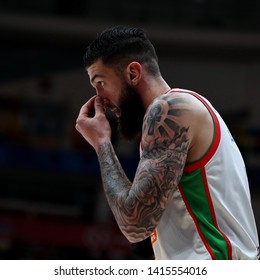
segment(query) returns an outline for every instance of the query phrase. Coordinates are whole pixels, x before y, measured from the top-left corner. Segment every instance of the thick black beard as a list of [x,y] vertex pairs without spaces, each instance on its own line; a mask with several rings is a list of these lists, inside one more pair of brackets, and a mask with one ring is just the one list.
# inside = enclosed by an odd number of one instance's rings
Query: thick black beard
[[132,140],[136,139],[141,136],[144,114],[145,116],[145,110],[141,99],[136,90],[132,87],[126,84],[121,92],[121,96],[119,102],[119,107],[121,111],[121,115],[118,121],[118,127],[119,131],[123,138],[128,140]]

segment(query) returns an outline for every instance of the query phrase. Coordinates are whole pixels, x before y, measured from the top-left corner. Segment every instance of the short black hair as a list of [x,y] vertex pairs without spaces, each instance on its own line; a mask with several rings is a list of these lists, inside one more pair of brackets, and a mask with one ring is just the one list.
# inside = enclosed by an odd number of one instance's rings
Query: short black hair
[[143,29],[139,28],[118,25],[105,30],[99,35],[96,38],[87,48],[84,57],[84,65],[86,69],[100,58],[105,65],[118,67],[120,70],[128,64],[133,61],[137,61],[145,67],[149,73],[156,76],[160,74],[158,63],[158,58],[154,47],[150,40],[147,37]]

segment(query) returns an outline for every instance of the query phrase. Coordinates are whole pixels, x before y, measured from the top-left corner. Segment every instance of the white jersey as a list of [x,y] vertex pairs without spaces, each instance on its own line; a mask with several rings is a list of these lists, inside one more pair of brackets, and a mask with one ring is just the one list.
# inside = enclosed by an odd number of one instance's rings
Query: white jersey
[[197,98],[206,106],[212,117],[215,129],[213,141],[207,153],[199,160],[191,164],[186,165],[181,179],[171,201],[167,206],[158,226],[151,236],[151,239],[156,259],[178,259],[182,260],[211,259],[259,259],[259,243],[256,225],[251,203],[250,193],[245,165],[239,150],[226,125],[218,113],[206,99],[196,93],[190,91],[178,89],[172,89],[170,92],[176,91],[191,94]]

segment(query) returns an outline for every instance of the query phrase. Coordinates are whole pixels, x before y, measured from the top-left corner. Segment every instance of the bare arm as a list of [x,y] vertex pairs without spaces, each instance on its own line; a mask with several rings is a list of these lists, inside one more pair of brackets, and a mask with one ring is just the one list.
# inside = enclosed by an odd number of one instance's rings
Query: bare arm
[[190,142],[188,132],[188,128],[183,126],[181,119],[183,114],[185,114],[183,107],[184,101],[178,97],[174,99],[167,96],[164,96],[153,103],[148,110],[144,119],[142,139],[143,152],[136,173],[133,183],[128,180],[120,164],[110,141],[107,141],[99,145],[97,152],[100,164],[103,186],[110,206],[117,222],[121,230],[130,242],[138,242],[148,237],[157,226],[169,200],[171,199],[172,195],[178,184],[185,164]]

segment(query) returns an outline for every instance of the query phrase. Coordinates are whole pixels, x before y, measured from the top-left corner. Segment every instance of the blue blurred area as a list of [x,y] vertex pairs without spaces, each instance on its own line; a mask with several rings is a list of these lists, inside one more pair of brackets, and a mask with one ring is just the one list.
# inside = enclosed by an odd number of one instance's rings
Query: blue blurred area
[[[260,226],[260,113],[259,109],[260,67],[260,2],[255,0],[248,1],[234,0],[188,0],[178,1],[166,0],[162,2],[151,0],[138,1],[48,0],[33,1],[1,0],[0,5],[0,32],[1,36],[0,57],[0,259],[148,259],[153,257],[149,240],[131,246],[119,231],[103,194],[98,162],[94,151],[75,130],[75,122],[80,108],[94,93],[89,84],[88,78],[83,68],[83,54],[88,43],[105,28],[117,24],[128,24],[144,27],[154,43],[157,50],[163,75],[172,87],[182,87],[197,91],[209,99],[224,117],[245,159],[249,178],[257,222]],[[112,121],[113,143],[123,167],[130,179],[133,180],[139,157],[139,140],[129,143],[120,139],[116,127]]]

